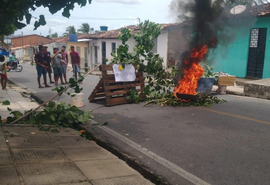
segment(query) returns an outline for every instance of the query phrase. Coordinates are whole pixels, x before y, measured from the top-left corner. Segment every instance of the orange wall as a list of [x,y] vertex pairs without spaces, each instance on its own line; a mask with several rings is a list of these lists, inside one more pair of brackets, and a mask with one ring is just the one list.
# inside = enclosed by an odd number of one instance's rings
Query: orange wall
[[45,44],[51,42],[52,40],[45,37],[44,37],[37,35],[31,35],[29,36],[25,36],[16,38],[12,38],[12,40],[13,46],[11,47],[19,47],[23,45],[23,46],[26,45],[32,45],[36,46]]

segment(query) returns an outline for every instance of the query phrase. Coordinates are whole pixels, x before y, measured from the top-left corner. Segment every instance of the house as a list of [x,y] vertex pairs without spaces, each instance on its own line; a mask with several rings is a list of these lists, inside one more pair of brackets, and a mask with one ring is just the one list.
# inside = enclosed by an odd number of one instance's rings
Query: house
[[[80,54],[81,60],[83,64],[82,67],[88,67],[88,56],[89,58],[88,40],[71,40],[70,42],[70,37],[68,36],[59,38],[55,38],[49,39],[45,37],[37,35],[25,35],[27,36],[12,38],[12,42],[13,48],[12,46],[11,50],[14,51],[17,58],[22,58],[27,61],[31,61],[33,56],[38,50],[38,46],[40,45],[44,45],[48,46],[48,51],[52,53],[53,53],[53,48],[56,47],[60,49],[63,47],[61,46],[66,46],[66,51],[69,55],[71,45],[72,46],[74,46],[76,51]],[[71,66],[70,56],[69,58],[69,65]],[[86,36],[82,34],[78,36]],[[25,45],[20,45],[20,44],[24,44]]]
[[12,47],[17,48],[15,47],[20,47],[26,45],[32,45],[36,46],[51,42],[52,40],[52,39],[35,34],[30,34],[32,35],[27,35],[23,36],[15,37],[11,39],[12,41]]
[[[156,46],[153,48],[153,52],[158,54],[164,59],[163,66],[175,65],[179,61],[181,53],[189,48],[190,37],[191,33],[191,22],[183,22],[185,23],[169,24],[162,24],[162,29],[161,33],[158,38],[154,41]],[[79,35],[78,39],[88,39],[88,43],[89,47],[89,55],[88,64],[90,68],[92,68],[99,64],[106,64],[106,59],[110,62],[112,59],[111,53],[113,52],[116,53],[117,46],[121,44],[121,40],[117,39],[121,32],[122,28],[114,30],[102,32],[80,36]],[[137,44],[132,36],[127,42],[129,46],[129,51],[132,52],[134,47]],[[126,26],[130,30],[132,35],[133,35],[140,31],[138,26]]]
[[16,57],[25,60],[27,60],[31,61],[33,57],[33,56],[37,51],[38,45],[44,45],[52,42],[52,39],[47,38],[39,35],[33,34],[32,35],[28,35],[11,38],[12,49],[11,47],[10,50],[14,52],[15,52]]
[[[240,17],[231,19],[230,24],[234,26],[228,27],[227,31],[232,37],[230,41],[223,42],[219,43],[216,49],[211,52],[209,59],[211,59],[211,63],[216,71],[222,71],[238,77],[246,78],[256,78],[261,79],[270,78],[270,17],[269,4],[263,5],[265,8],[255,11],[256,15],[252,18],[245,16]],[[218,40],[222,41],[221,34]]]

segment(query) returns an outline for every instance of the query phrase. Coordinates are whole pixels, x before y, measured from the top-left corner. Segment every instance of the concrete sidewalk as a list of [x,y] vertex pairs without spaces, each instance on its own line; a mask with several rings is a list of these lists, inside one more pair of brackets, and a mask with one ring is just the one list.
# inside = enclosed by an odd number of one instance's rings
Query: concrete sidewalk
[[[26,125],[3,125],[0,130],[0,173],[1,185],[65,185],[69,184],[74,185],[85,185],[89,184],[96,185],[147,185],[153,184],[140,174],[114,155],[96,144],[94,141],[90,141],[80,137],[79,132],[69,128],[60,129],[59,133],[41,131],[37,128]],[[7,107],[20,111],[27,110],[34,108],[39,105],[26,98],[22,97],[20,93],[12,89],[5,91],[1,91],[0,96],[0,101],[9,100],[12,105],[0,105],[0,112],[2,119],[8,116]]]
[[266,78],[268,79],[264,79],[249,81],[244,84],[244,91],[246,96],[256,97],[257,98],[270,99],[270,78]]
[[[266,79],[262,79],[258,80],[254,79],[236,78],[236,81],[235,86],[227,86],[226,94],[231,94],[245,96],[253,97],[255,98],[270,99],[270,78]],[[217,86],[213,86],[213,87],[212,91],[216,92],[218,88]]]
[[251,79],[241,78],[237,78],[236,80],[236,84],[234,87],[230,86],[227,87],[227,93],[230,94],[242,95],[257,98],[266,99],[270,99],[270,78],[264,79]]

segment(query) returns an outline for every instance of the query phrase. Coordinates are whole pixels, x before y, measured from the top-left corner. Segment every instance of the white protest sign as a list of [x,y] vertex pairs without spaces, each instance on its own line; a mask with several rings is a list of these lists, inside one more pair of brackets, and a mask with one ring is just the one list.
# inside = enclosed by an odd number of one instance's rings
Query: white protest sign
[[119,69],[119,66],[122,66],[118,64],[114,64],[113,67],[113,69],[116,83],[117,82],[128,82],[135,81],[136,77],[135,70],[134,66],[130,64],[129,65],[125,65],[125,68],[122,70]]

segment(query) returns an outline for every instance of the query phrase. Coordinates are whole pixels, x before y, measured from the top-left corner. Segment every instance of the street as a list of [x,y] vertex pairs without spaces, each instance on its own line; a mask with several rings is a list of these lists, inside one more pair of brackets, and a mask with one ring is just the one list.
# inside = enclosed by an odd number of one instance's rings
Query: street
[[[252,185],[256,184],[265,185],[269,184],[270,178],[270,162],[269,158],[270,148],[270,101],[266,100],[253,98],[230,95],[218,95],[229,102],[223,104],[215,105],[210,108],[202,107],[162,107],[155,105],[150,105],[142,108],[143,103],[137,104],[130,104],[110,107],[106,107],[102,104],[88,102],[88,97],[98,81],[99,76],[89,75],[85,79],[81,87],[83,87],[85,110],[93,110],[96,122],[101,123],[108,122],[108,126],[96,127],[96,132],[100,134],[119,149],[142,162],[145,166],[152,170],[173,185],[194,184],[241,185]],[[23,64],[24,70],[19,73],[14,71],[8,72],[8,78],[18,85],[27,87],[31,92],[44,101],[56,94],[49,88],[39,89],[37,84],[35,67],[27,64]],[[60,97],[60,101],[71,102],[71,98],[65,94]],[[71,71],[68,76],[71,77]]]

